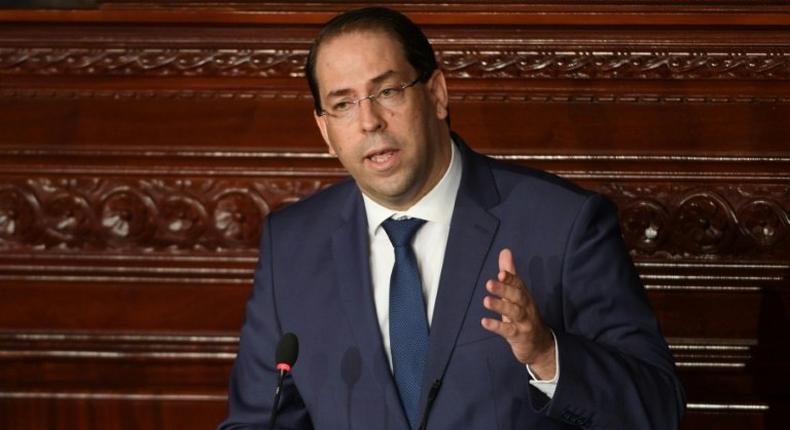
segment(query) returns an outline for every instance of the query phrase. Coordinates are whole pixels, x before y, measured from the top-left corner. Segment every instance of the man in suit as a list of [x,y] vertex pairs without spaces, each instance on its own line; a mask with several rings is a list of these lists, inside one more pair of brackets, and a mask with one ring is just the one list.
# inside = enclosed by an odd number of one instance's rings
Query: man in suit
[[311,49],[306,70],[315,102],[315,119],[330,152],[337,156],[352,177],[267,217],[253,293],[249,301],[229,391],[229,415],[220,429],[266,428],[277,376],[274,359],[277,342],[286,331],[299,335],[301,353],[291,375],[286,378],[277,417],[278,428],[315,429],[675,429],[684,410],[683,393],[675,374],[672,359],[620,235],[615,207],[603,198],[547,173],[508,165],[473,152],[449,127],[447,87],[427,38],[406,16],[384,8],[368,8],[340,14],[324,27]]

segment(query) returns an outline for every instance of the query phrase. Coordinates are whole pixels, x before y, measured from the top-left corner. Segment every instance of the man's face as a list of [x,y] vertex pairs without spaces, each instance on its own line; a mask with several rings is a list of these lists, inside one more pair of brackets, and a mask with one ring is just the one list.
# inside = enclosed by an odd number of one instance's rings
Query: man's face
[[[376,101],[362,100],[349,118],[316,115],[316,121],[332,155],[336,155],[364,193],[379,204],[393,209],[402,210],[409,208],[438,183],[449,164],[451,150],[449,140],[449,132],[445,120],[447,113],[447,95],[445,81],[440,71],[436,71],[428,82],[417,84],[403,91],[403,100],[395,106],[387,107]],[[396,88],[416,80],[417,74],[406,59],[398,42],[383,32],[366,31],[343,34],[326,41],[321,45],[316,59],[315,72],[323,108],[327,110],[337,103],[356,100],[387,88]]]

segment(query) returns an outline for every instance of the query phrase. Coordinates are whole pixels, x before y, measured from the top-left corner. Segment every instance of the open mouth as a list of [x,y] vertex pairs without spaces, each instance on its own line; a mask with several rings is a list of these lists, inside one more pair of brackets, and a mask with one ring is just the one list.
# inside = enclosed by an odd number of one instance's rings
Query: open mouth
[[394,165],[397,160],[398,151],[394,149],[384,149],[386,150],[377,151],[372,153],[365,158],[371,166],[378,170],[385,170],[390,168]]
[[369,159],[375,163],[383,163],[390,159],[394,156],[394,151],[389,150],[370,155],[368,158]]

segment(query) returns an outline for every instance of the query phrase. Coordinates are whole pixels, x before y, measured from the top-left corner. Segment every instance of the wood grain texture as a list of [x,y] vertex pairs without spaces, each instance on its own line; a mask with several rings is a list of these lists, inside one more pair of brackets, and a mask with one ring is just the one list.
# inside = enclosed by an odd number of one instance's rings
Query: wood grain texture
[[[346,177],[341,167],[327,152],[312,119],[312,100],[303,76],[306,52],[320,25],[339,11],[371,2],[149,1],[99,1],[77,10],[0,9],[0,427],[4,429],[213,429],[224,414],[227,380],[250,287],[264,216]],[[474,149],[508,161],[548,170],[608,196],[619,208],[622,231],[669,343],[688,394],[688,412],[682,429],[779,429],[781,412],[790,404],[790,352],[784,331],[790,324],[790,72],[790,1],[701,0],[696,2],[560,0],[545,3],[424,0],[418,3],[389,1],[425,28],[448,79],[452,125]]]

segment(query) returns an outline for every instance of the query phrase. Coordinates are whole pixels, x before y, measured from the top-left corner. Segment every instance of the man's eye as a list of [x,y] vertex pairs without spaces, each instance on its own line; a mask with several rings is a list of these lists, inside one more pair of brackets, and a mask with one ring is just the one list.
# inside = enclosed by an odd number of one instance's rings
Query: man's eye
[[380,91],[378,96],[383,98],[387,98],[395,96],[398,92],[398,88],[386,88]]
[[333,105],[332,109],[335,111],[342,112],[347,111],[351,108],[352,104],[351,102],[346,101],[342,101]]

